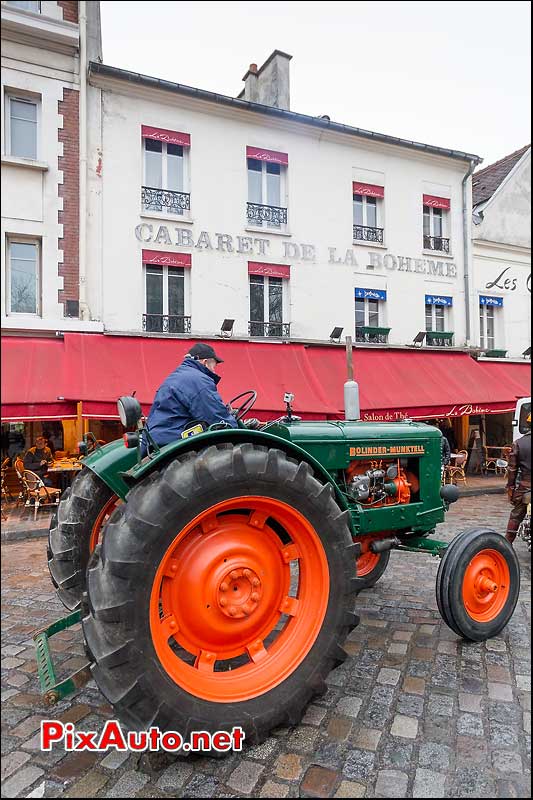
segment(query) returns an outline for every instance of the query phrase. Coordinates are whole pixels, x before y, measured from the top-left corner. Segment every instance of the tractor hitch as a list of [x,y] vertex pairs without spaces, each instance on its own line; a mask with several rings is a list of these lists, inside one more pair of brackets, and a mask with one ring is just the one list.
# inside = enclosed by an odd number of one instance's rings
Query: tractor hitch
[[90,661],[63,681],[58,681],[56,675],[48,641],[50,637],[76,624],[81,621],[81,611],[78,610],[36,632],[32,637],[35,643],[38,674],[44,701],[47,706],[52,706],[91,680]]

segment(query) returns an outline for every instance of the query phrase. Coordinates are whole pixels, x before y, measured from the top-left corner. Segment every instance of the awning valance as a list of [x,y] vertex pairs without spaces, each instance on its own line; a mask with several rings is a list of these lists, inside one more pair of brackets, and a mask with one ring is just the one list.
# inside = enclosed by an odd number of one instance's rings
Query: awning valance
[[450,209],[450,199],[426,194],[423,194],[423,205],[430,206],[430,207],[448,210]]
[[255,262],[248,262],[248,274],[282,278],[290,278],[290,265],[281,265],[269,263]]
[[179,267],[190,268],[192,263],[192,256],[188,253],[180,253],[160,251],[142,249],[142,260],[144,264],[164,266]]
[[382,186],[353,181],[353,194],[358,194],[371,197],[380,198],[384,198],[384,187]]
[[288,154],[279,151],[269,150],[269,149],[247,146],[246,149],[246,157],[258,160],[288,166]]
[[142,138],[154,139],[169,144],[173,144],[188,147],[191,145],[190,134],[146,125],[142,125],[141,130]]

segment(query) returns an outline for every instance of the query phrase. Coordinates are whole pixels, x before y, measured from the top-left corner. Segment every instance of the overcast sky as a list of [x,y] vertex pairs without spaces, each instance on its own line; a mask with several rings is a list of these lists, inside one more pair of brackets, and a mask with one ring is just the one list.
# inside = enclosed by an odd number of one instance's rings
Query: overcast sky
[[243,87],[241,79],[252,61],[260,66],[275,48],[291,54],[291,110],[312,115],[327,114],[335,121],[430,144],[462,150],[483,156],[485,166],[530,142],[530,2],[324,2],[193,2],[101,1],[104,63],[236,97]]

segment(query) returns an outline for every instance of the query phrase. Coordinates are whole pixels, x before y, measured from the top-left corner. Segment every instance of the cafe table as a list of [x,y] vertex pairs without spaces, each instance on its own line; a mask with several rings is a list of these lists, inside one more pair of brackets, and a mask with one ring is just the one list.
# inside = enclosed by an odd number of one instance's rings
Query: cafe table
[[82,464],[75,459],[62,459],[60,460],[55,460],[48,468],[48,473],[57,474],[61,490],[65,492],[73,478],[82,468]]

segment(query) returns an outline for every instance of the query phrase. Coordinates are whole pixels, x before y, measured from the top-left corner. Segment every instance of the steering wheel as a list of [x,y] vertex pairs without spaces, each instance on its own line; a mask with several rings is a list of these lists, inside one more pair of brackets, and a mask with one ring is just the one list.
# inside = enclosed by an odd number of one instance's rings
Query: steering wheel
[[[257,397],[257,392],[254,390],[247,390],[241,393],[230,400],[229,405],[232,409],[232,411],[237,421],[240,421],[248,411],[252,408],[256,401]],[[234,402],[244,397],[247,398],[235,409],[232,408]]]

